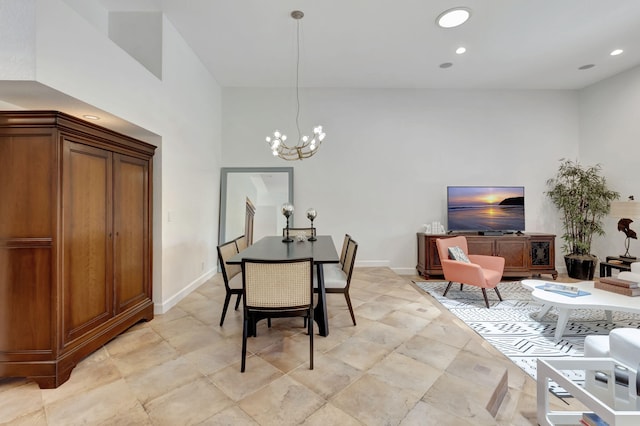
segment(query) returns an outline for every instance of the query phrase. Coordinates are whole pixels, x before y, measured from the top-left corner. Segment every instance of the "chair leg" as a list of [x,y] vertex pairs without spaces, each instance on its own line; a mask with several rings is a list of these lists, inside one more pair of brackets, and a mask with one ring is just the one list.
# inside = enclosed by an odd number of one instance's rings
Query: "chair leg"
[[247,343],[248,327],[249,321],[246,315],[243,321],[243,334],[242,349],[241,368],[241,372],[245,372],[246,362],[246,355]]
[[237,296],[237,299],[235,305],[235,310],[238,310],[239,305],[241,300],[242,294],[239,293]]
[[497,287],[494,288],[494,289],[500,301],[504,301],[503,300],[499,291]]
[[350,312],[351,317],[353,322],[353,325],[356,326],[356,321],[350,298],[348,291],[347,290],[344,294],[348,308]]
[[449,290],[453,283],[454,282],[450,281],[449,282],[443,294],[443,296],[444,298],[447,294]]
[[231,295],[231,293],[227,292],[224,303],[223,308],[222,314],[220,322],[220,326],[223,326],[223,324],[228,307],[230,301]]
[[460,283],[460,291],[464,290],[463,289],[463,285],[464,284]]
[[308,332],[310,340],[310,369],[313,370],[314,368],[314,362],[313,335],[313,308],[311,308],[309,312],[308,321]]
[[484,297],[485,303],[487,308],[490,308],[489,302],[487,296],[486,290],[485,288],[481,288]]

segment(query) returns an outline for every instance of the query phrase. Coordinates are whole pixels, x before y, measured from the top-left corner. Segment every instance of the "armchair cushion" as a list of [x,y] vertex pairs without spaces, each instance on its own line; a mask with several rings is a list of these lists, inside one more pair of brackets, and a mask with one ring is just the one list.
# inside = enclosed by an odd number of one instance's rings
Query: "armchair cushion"
[[465,253],[460,247],[456,246],[453,246],[448,248],[449,258],[454,260],[463,262],[467,263],[471,263],[469,259]]

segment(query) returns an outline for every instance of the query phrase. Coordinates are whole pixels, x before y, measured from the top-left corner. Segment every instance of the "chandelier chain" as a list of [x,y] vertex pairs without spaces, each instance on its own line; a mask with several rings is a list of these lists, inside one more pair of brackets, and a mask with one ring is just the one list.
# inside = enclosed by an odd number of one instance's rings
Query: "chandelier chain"
[[296,44],[297,48],[296,55],[296,100],[297,104],[296,115],[296,126],[298,134],[298,141],[300,141],[302,137],[299,122],[300,108],[299,85],[299,77],[300,55],[300,20],[296,18],[296,38],[297,42]]

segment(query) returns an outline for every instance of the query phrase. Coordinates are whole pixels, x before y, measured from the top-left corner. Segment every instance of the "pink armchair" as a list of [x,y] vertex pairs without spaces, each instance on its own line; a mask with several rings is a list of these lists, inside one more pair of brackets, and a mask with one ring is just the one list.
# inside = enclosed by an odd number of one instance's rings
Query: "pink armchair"
[[[462,236],[447,238],[440,238],[436,240],[436,243],[445,279],[449,282],[443,296],[445,296],[454,282],[460,283],[461,289],[464,284],[477,286],[481,288],[487,308],[489,308],[489,304],[486,291],[487,288],[493,288],[501,302],[502,299],[497,287],[502,277],[505,261],[503,257],[496,256],[478,255],[468,254],[468,247],[466,237]],[[455,260],[451,259],[449,248],[459,247],[464,254],[459,257],[463,260]],[[468,262],[464,260],[468,258]]]

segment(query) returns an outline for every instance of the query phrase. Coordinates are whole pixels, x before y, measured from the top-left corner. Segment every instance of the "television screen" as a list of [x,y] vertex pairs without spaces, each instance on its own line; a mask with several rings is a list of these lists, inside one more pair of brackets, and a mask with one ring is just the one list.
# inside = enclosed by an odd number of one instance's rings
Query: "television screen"
[[524,187],[520,186],[447,186],[447,205],[448,231],[493,231],[510,232],[525,231]]

